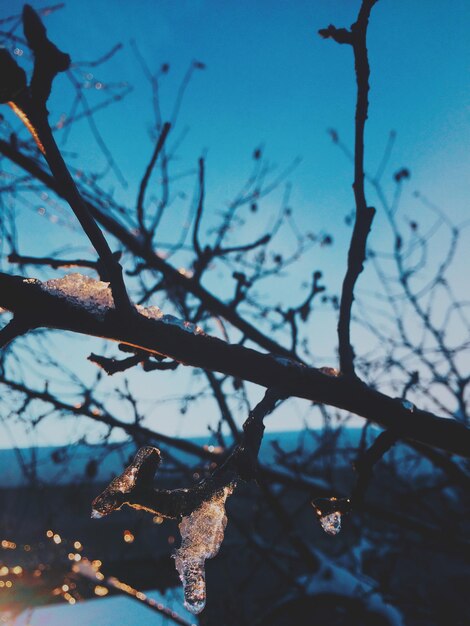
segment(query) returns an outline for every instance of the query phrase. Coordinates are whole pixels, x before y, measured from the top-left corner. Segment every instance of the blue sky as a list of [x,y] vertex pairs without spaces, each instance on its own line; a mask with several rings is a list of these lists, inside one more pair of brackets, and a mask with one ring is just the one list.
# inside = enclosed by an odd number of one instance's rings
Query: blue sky
[[[163,109],[169,113],[180,81],[193,58],[208,64],[206,70],[196,73],[189,87],[178,122],[180,131],[187,125],[189,132],[180,152],[181,170],[194,167],[201,152],[207,155],[207,207],[205,227],[209,227],[218,208],[232,197],[250,170],[252,149],[261,144],[271,162],[283,169],[299,155],[303,160],[290,178],[293,185],[292,204],[301,229],[334,232],[335,247],[311,250],[301,270],[322,269],[332,290],[338,290],[344,270],[350,233],[343,217],[353,208],[351,165],[331,142],[326,129],[334,127],[348,145],[352,146],[355,85],[351,49],[321,39],[316,31],[332,22],[340,27],[352,23],[359,3],[351,0],[286,1],[140,0],[132,2],[100,0],[68,0],[65,8],[46,17],[50,37],[76,61],[95,59],[119,42],[125,47],[108,62],[94,71],[93,79],[107,83],[126,80],[134,89],[124,101],[95,116],[101,131],[129,185],[124,189],[111,173],[105,184],[132,207],[138,183],[151,151],[148,132],[152,122],[150,91],[129,44],[134,39],[152,71],[168,61],[171,68],[161,87]],[[366,166],[373,172],[378,165],[391,128],[397,132],[397,141],[385,179],[388,183],[394,171],[405,164],[413,174],[404,197],[404,215],[419,215],[420,207],[411,192],[418,188],[440,205],[453,220],[462,221],[468,214],[470,122],[469,81],[470,45],[467,32],[470,7],[464,0],[447,3],[436,1],[381,0],[373,10],[369,34],[371,69],[370,115],[367,130]],[[20,251],[35,254],[49,252],[50,245],[83,243],[76,233],[51,225],[34,213],[20,215]],[[72,131],[65,147],[70,163],[87,168],[102,167],[103,159],[83,124]],[[318,349],[323,355],[334,355],[335,319],[327,315],[319,318],[322,325]],[[66,77],[58,78],[50,105],[52,121],[68,110]],[[204,429],[206,424],[183,423],[176,417],[154,424],[162,430],[197,433]],[[390,241],[385,217],[378,213],[370,241],[377,247]],[[280,193],[268,202],[267,212],[258,218],[261,231],[279,205]],[[90,351],[90,345],[81,339],[71,340],[77,363]],[[168,232],[187,217],[183,202],[166,227]],[[22,7],[17,0],[0,5],[0,17]],[[271,428],[281,429],[286,423],[286,416],[271,420]],[[299,407],[296,428],[302,423],[304,411]],[[90,101],[98,102],[103,93],[90,94]],[[190,195],[194,186],[192,180],[186,188]],[[33,6],[42,7],[45,3],[33,1]],[[41,441],[49,443],[46,431]],[[51,443],[57,434],[50,431]]]

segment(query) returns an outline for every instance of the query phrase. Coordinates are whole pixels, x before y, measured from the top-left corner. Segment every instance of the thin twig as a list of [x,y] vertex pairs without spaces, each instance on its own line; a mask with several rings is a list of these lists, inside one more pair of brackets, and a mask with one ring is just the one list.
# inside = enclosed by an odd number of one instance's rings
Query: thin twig
[[155,147],[140,184],[136,208],[138,222],[142,232],[145,232],[144,209],[145,193],[154,167],[162,150],[171,127],[170,123],[166,122],[163,127],[156,143]]
[[96,270],[98,263],[94,261],[82,259],[75,259],[71,260],[63,259],[59,259],[52,257],[36,257],[25,255],[21,255],[15,252],[11,252],[7,257],[9,262],[11,263],[23,265],[46,265],[54,269],[78,267],[84,267]]
[[199,190],[199,194],[194,227],[193,234],[193,243],[194,249],[199,259],[202,255],[202,251],[199,242],[199,229],[202,216],[204,201],[204,160],[201,156],[198,163],[198,172]]

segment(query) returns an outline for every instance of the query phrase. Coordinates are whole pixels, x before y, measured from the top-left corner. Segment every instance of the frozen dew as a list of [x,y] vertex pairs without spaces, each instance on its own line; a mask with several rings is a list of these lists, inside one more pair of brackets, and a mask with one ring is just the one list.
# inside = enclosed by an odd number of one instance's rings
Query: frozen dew
[[233,491],[235,485],[232,484],[218,491],[208,500],[204,502],[189,515],[184,517],[179,525],[182,540],[181,545],[175,552],[175,564],[183,585],[184,595],[184,604],[187,610],[194,614],[200,613],[204,608],[206,601],[205,568],[205,560],[216,556],[223,540],[227,519],[225,508],[226,499]]
[[415,408],[413,403],[407,400],[402,400],[401,403],[403,407],[404,408],[409,411],[412,412],[414,411],[414,407]]
[[319,520],[322,527],[325,532],[330,535],[336,535],[340,532],[341,528],[341,514],[338,510],[334,512],[326,515],[320,516]]

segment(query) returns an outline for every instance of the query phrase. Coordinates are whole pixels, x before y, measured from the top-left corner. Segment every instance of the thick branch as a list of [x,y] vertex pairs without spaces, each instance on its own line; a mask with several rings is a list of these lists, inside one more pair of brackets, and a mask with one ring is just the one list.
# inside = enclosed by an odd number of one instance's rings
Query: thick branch
[[286,395],[293,395],[347,410],[389,429],[393,429],[401,439],[410,439],[470,458],[470,430],[453,420],[438,417],[428,412],[412,408],[369,387],[355,377],[329,376],[316,369],[302,366],[290,360],[268,354],[264,354],[237,344],[229,344],[219,339],[203,334],[189,332],[179,326],[148,318],[137,313],[130,318],[115,309],[108,309],[104,316],[96,316],[77,302],[72,303],[63,298],[44,291],[40,282],[0,273],[0,305],[18,314],[26,315],[31,324],[106,338],[173,359],[183,364],[219,372],[271,388],[281,389]]
[[6,324],[0,331],[0,349],[5,347],[15,339],[20,336],[24,334],[33,327],[20,318],[14,317],[11,321]]

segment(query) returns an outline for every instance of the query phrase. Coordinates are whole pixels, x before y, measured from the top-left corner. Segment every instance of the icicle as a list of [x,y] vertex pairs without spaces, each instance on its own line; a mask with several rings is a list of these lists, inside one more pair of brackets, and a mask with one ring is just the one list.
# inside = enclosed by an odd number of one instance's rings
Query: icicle
[[341,528],[341,514],[338,510],[334,512],[326,515],[320,516],[319,520],[321,525],[323,529],[326,533],[334,536],[340,532]]
[[328,534],[334,536],[338,534],[341,530],[342,515],[349,512],[351,507],[350,499],[330,497],[332,498],[318,498],[311,502],[323,530]]
[[181,545],[175,552],[175,565],[183,584],[184,596],[184,604],[187,610],[194,614],[200,613],[204,608],[206,600],[205,569],[205,560],[214,557],[218,552],[224,537],[224,532],[227,522],[227,518],[225,510],[225,502],[227,498],[233,491],[235,485],[231,484],[214,494],[211,499],[204,502],[189,515],[183,518],[179,525],[182,540]]

